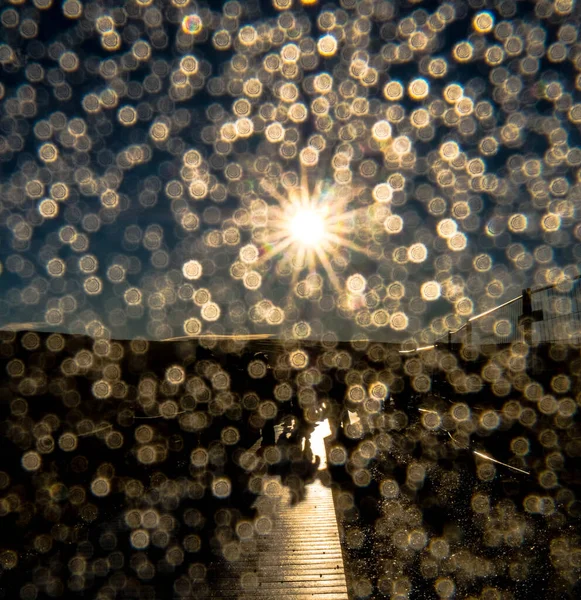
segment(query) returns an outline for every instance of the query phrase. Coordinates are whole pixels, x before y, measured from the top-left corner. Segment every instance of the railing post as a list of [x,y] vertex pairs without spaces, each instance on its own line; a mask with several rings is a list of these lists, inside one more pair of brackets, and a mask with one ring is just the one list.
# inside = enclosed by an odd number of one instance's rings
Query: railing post
[[527,361],[526,370],[527,374],[531,374],[532,368],[534,362],[533,351],[533,332],[532,328],[534,322],[543,321],[543,309],[532,311],[532,293],[530,287],[522,290],[522,313],[519,319],[519,328],[522,328],[524,340],[529,348],[527,355]]
[[527,288],[522,290],[522,314],[520,319],[519,319],[522,324],[524,340],[529,347],[532,345],[532,321],[533,323],[532,307],[531,288]]

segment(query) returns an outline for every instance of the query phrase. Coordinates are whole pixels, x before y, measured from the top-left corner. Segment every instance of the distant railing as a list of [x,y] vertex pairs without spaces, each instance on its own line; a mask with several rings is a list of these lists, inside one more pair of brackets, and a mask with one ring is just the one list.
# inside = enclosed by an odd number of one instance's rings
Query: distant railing
[[532,290],[528,288],[523,290],[522,294],[498,306],[472,317],[457,330],[449,332],[437,340],[434,345],[399,351],[403,354],[413,353],[444,346],[452,347],[462,343],[481,347],[491,345],[500,346],[520,341],[532,346],[547,343],[562,343],[581,346],[581,275],[571,279],[567,279],[557,283]]

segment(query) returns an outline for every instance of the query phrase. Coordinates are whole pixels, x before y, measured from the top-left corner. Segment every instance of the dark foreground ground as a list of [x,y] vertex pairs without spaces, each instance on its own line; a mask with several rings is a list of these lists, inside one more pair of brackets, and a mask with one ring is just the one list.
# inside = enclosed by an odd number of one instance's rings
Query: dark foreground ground
[[[86,337],[32,332],[0,332],[0,594],[6,598],[90,597],[95,598],[328,598],[407,598],[578,598],[581,572],[581,429],[579,425],[579,349],[556,347],[536,349],[537,361],[520,361],[519,348],[498,348],[467,359],[461,348],[444,348],[420,355],[399,355],[397,346],[367,343],[326,345],[302,342],[203,340],[160,342],[94,340]],[[311,448],[316,424],[327,419],[333,434],[326,440],[328,468],[319,472]]]

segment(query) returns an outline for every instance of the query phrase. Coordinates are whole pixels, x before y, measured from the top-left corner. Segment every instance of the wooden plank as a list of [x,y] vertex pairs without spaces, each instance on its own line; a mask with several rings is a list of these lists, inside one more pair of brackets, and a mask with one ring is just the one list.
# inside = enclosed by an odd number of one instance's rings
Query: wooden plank
[[316,482],[306,487],[306,499],[291,506],[288,491],[273,478],[264,488],[269,497],[263,496],[256,503],[259,514],[267,514],[273,519],[273,527],[268,535],[255,536],[255,551],[243,554],[239,560],[228,564],[223,570],[217,569],[215,573],[215,581],[210,598],[229,600],[348,600],[343,561],[334,504],[331,490]]

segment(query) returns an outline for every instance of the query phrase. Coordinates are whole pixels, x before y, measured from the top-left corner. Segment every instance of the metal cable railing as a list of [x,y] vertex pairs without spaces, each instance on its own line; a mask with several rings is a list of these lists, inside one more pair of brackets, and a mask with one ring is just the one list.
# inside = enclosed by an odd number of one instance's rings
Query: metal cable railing
[[533,290],[527,289],[520,295],[498,306],[470,318],[461,327],[442,336],[432,345],[400,352],[404,353],[412,353],[444,345],[468,344],[480,346],[491,345],[503,345],[521,341],[533,345],[544,343],[560,343],[581,345],[581,275]]

